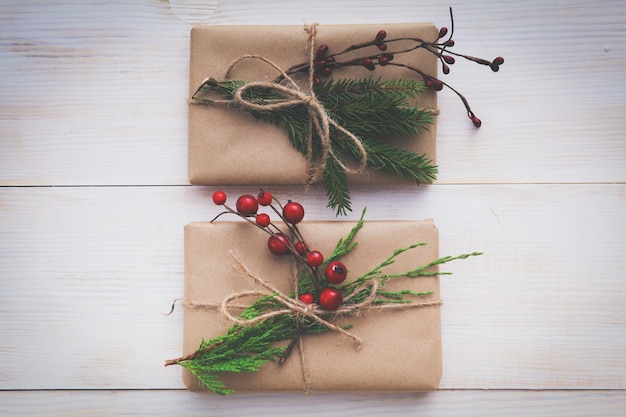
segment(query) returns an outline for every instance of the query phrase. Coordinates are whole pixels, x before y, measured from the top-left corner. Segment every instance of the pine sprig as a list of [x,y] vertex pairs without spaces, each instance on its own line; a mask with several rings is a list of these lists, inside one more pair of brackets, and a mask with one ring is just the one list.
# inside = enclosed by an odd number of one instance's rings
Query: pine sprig
[[337,215],[346,215],[348,211],[352,211],[351,204],[349,187],[347,185],[347,174],[332,157],[327,162],[323,178],[323,182],[328,200],[327,206],[335,210]]
[[[361,143],[365,146],[368,156],[367,166],[373,169],[381,170],[387,174],[408,179],[418,184],[427,183],[432,183],[436,178],[438,171],[437,166],[433,162],[424,155],[420,155],[404,149],[395,147],[385,143],[372,140],[365,140]],[[360,153],[352,141],[341,141],[339,144],[341,150],[346,150],[356,157]]]
[[376,79],[372,78],[352,79],[342,78],[340,79],[330,78],[319,85],[316,89],[316,93],[324,97],[324,104],[332,108],[334,103],[350,103],[358,96],[384,98],[391,97],[396,100],[413,99],[425,91],[424,83],[415,80],[407,79],[393,79],[382,82],[380,78]]
[[316,92],[330,116],[342,126],[360,138],[374,138],[378,140],[383,140],[387,138],[413,134],[418,134],[435,121],[428,110],[420,109],[408,101],[423,92],[423,84],[410,80],[396,79],[384,82],[372,79],[348,80],[341,79],[328,81],[316,88]]

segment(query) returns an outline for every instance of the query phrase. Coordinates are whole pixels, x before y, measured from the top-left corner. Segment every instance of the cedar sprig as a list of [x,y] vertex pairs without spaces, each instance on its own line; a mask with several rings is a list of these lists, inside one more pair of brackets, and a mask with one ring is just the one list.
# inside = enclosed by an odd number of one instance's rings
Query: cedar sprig
[[[208,340],[203,340],[195,352],[176,359],[166,361],[165,365],[179,365],[189,370],[207,390],[224,395],[234,391],[226,387],[220,377],[224,374],[255,372],[268,362],[280,362],[286,358],[286,353],[295,340],[303,335],[327,332],[328,328],[309,318],[298,318],[294,313],[271,317],[251,326],[233,325],[225,334]],[[406,289],[398,291],[384,291],[385,283],[394,278],[405,277],[414,278],[448,274],[450,273],[437,271],[432,268],[458,259],[464,259],[482,254],[478,252],[456,256],[445,256],[403,273],[385,273],[384,268],[393,264],[399,255],[425,245],[425,243],[417,243],[397,249],[382,262],[352,282],[339,287],[346,297],[344,304],[348,305],[362,302],[371,295],[371,287],[362,285],[373,279],[379,280],[373,304],[404,304],[412,302],[415,297],[423,297],[433,294],[433,291],[418,292]],[[355,239],[358,232],[364,225],[365,209],[360,218],[346,237],[339,240],[332,253],[325,263],[340,259],[359,246]],[[255,301],[239,315],[244,319],[252,319],[266,312],[285,308],[270,295]],[[310,271],[303,269],[299,278],[299,288],[309,285],[312,289]],[[334,313],[330,311],[320,317],[331,321]],[[291,344],[286,346],[283,342],[291,340]],[[352,325],[345,325],[343,329],[349,329]]]
[[282,317],[267,320],[257,325],[248,327],[234,326],[227,334],[202,342],[195,353],[176,361],[177,364],[189,370],[200,382],[206,389],[224,395],[233,391],[226,388],[219,378],[222,373],[256,372],[261,366],[269,361],[277,361],[284,352],[285,347],[275,347],[273,343],[295,337],[295,327],[292,322]]
[[[413,99],[425,90],[422,82],[398,79],[386,81],[370,78],[358,79],[330,79],[315,88],[316,95],[326,110],[330,118],[359,138],[366,152],[368,168],[382,171],[389,175],[406,178],[418,184],[434,182],[438,169],[428,157],[391,145],[385,141],[390,137],[401,137],[418,134],[435,121],[429,110],[418,108]],[[330,129],[331,143],[330,156],[327,160],[322,180],[328,199],[328,206],[336,211],[336,215],[344,215],[352,209],[347,174],[336,161],[346,164],[345,158],[349,156],[358,161],[361,154],[355,143],[332,125]],[[249,110],[254,117],[285,128],[293,147],[307,157],[310,122],[308,109],[302,104],[278,111]],[[205,81],[193,98],[202,103],[212,103],[218,100],[232,100],[235,90],[246,84],[242,81],[209,79]],[[243,98],[258,104],[267,104],[283,98],[269,87],[248,88]],[[312,148],[313,160],[320,160],[322,153],[321,140],[314,129]]]
[[[339,239],[331,255],[326,258],[321,268],[322,268],[332,262],[340,259],[352,251],[358,246],[358,242],[354,241],[355,238],[358,232],[363,226],[366,212],[366,208],[364,208],[358,221],[352,228],[347,236]],[[313,289],[312,279],[309,271],[303,270],[298,280],[300,293],[311,292]]]

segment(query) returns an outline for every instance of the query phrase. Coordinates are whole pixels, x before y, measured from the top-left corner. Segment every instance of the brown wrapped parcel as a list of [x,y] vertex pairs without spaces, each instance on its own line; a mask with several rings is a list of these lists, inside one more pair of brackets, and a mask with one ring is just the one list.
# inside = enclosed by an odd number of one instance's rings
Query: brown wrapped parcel
[[[294,185],[306,183],[307,160],[292,146],[284,129],[257,119],[234,106],[189,104],[188,173],[190,183],[196,185]],[[302,26],[197,26],[191,30],[190,63],[190,97],[207,77],[223,80],[227,67],[237,58],[246,54],[260,55],[272,61],[284,70],[307,60],[307,34]],[[351,45],[372,40],[380,28],[387,30],[387,38],[416,37],[431,41],[436,39],[438,32],[433,24],[410,24],[376,25],[318,25],[315,45],[328,44],[331,53],[336,53]],[[334,78],[420,79],[416,73],[405,68],[394,66],[378,67],[373,73],[361,66],[337,68],[333,73]],[[432,123],[428,130],[414,136],[388,139],[389,143],[423,154],[435,162],[436,124]],[[232,72],[231,78],[249,81],[271,82],[279,75],[275,68],[259,60],[246,60],[239,63]],[[437,76],[437,57],[421,49],[410,53],[397,55],[392,62],[410,64],[433,76]],[[369,170],[366,174],[349,174],[349,182],[356,184],[388,184],[407,181]],[[428,91],[418,97],[419,108],[436,109],[436,93]],[[390,43],[388,51],[397,51],[416,43],[402,41]],[[357,55],[381,53],[373,46]],[[301,76],[297,81],[305,80]]]
[[[304,357],[313,392],[398,391],[424,391],[436,389],[442,374],[440,306],[429,306],[396,311],[369,311],[339,319],[340,324],[353,324],[349,331],[361,339],[362,345],[357,351],[351,339],[332,331],[320,334],[305,335],[303,341]],[[247,268],[285,293],[292,291],[293,258],[273,256],[267,249],[268,235],[242,221],[213,223],[201,222],[188,224],[185,228],[185,300],[192,303],[220,303],[231,294],[245,290],[259,290],[236,264],[232,251],[244,262]],[[395,249],[419,242],[427,242],[426,246],[407,251],[396,258],[396,262],[384,270],[389,273],[403,273],[438,258],[438,232],[432,220],[418,221],[367,221],[356,235],[358,246],[341,260],[349,269],[348,280],[356,279],[389,257]],[[258,372],[223,375],[226,387],[240,391],[303,391],[303,375],[299,353],[295,350],[281,367],[272,362],[263,365]],[[202,341],[225,333],[232,324],[217,310],[187,307],[184,313],[184,355],[194,352]],[[345,221],[328,222],[304,222],[298,226],[311,247],[330,255],[340,237],[344,239],[355,224]],[[431,296],[414,299],[416,303],[440,300],[438,276],[414,278],[396,277],[386,285],[386,290],[435,291]],[[199,383],[188,371],[183,370],[183,380],[190,390],[201,390]]]

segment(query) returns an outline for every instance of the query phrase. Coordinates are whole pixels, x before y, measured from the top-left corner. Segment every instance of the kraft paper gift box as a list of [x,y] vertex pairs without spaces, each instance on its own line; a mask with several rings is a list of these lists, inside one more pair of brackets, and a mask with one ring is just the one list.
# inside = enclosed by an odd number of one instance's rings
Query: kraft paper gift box
[[[340,319],[338,323],[354,325],[349,331],[361,339],[362,346],[357,350],[352,340],[334,331],[303,336],[304,361],[310,378],[312,392],[347,392],[370,391],[374,392],[423,391],[436,389],[442,373],[440,306],[432,306],[390,311],[373,310]],[[273,256],[267,248],[268,235],[244,221],[225,222],[201,222],[188,224],[185,228],[185,300],[192,303],[220,303],[231,294],[245,290],[260,290],[237,266],[231,251],[254,273],[287,294],[292,290],[293,258]],[[384,271],[399,273],[408,271],[438,258],[438,232],[432,220],[419,221],[367,221],[356,235],[357,247],[341,260],[349,269],[348,280],[355,279],[389,257],[395,249],[419,242],[428,242],[426,246],[416,248],[402,254]],[[223,375],[226,387],[237,391],[303,391],[303,375],[299,354],[297,346],[282,366],[269,361],[257,372]],[[232,324],[217,310],[187,307],[184,312],[184,355],[194,352],[203,340],[224,334]],[[355,223],[345,221],[329,222],[302,222],[299,227],[309,246],[326,254],[331,253],[339,239],[347,236]],[[413,278],[397,278],[389,282],[385,288],[391,290],[435,291],[431,296],[414,298],[416,303],[440,300],[438,276]],[[190,390],[203,390],[191,372],[183,370],[183,380]]]
[[[188,171],[190,183],[196,185],[295,185],[306,183],[307,160],[292,147],[285,130],[272,124],[257,120],[234,106],[189,104]],[[197,26],[191,30],[190,65],[190,98],[206,78],[223,79],[227,68],[235,59],[245,54],[261,55],[284,69],[307,60],[307,34],[302,26]],[[434,41],[439,33],[433,24],[404,24],[362,25],[318,25],[315,45],[328,44],[331,53],[338,52],[351,45],[372,40],[380,29],[386,29],[387,38],[414,37]],[[405,68],[392,66],[378,67],[373,73],[361,66],[336,69],[333,73],[334,78],[380,78],[384,80],[394,78],[420,79],[419,75]],[[426,156],[435,162],[436,124],[432,123],[428,130],[418,135],[399,138],[390,138],[388,142]],[[275,69],[258,60],[245,60],[234,68],[231,78],[240,80],[269,82],[279,75]],[[431,76],[437,76],[437,57],[421,49],[408,54],[396,55],[393,62],[412,64]],[[408,183],[408,181],[370,170],[366,174],[349,174],[349,181],[354,184],[379,184]],[[436,93],[429,90],[417,97],[420,108],[436,109]],[[415,43],[403,42],[392,43],[387,51],[398,50]],[[358,55],[380,53],[376,46]]]

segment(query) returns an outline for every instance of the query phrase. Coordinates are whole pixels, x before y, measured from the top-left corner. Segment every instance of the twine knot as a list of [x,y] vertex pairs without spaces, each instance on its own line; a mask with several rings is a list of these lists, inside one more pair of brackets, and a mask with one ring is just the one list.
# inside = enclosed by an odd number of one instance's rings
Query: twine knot
[[[296,298],[292,298],[284,294],[277,288],[251,271],[231,249],[230,253],[241,270],[255,283],[265,290],[247,290],[231,294],[220,303],[205,302],[201,303],[186,300],[182,300],[184,306],[190,308],[206,308],[220,311],[231,322],[240,326],[251,326],[277,316],[286,315],[293,315],[299,329],[304,325],[305,317],[324,326],[328,329],[340,333],[351,340],[358,351],[362,343],[360,338],[332,322],[336,317],[371,310],[401,310],[442,305],[442,300],[420,303],[408,303],[376,304],[375,301],[380,282],[376,279],[369,280],[353,290],[350,295],[344,299],[344,303],[364,290],[370,290],[366,298],[358,303],[348,303],[331,313],[315,304],[307,304]],[[231,313],[232,309],[246,309],[247,305],[235,304],[236,301],[247,297],[270,297],[280,303],[284,308],[268,311],[249,318]],[[302,337],[297,337],[299,349],[304,392],[309,394],[311,383],[306,365]],[[166,366],[177,363],[187,357],[183,357],[176,360],[166,361]],[[173,312],[175,303],[180,300],[175,300],[169,315]],[[295,282],[297,291],[297,278]]]
[[[242,260],[231,251],[231,254],[243,272],[257,284],[266,290],[250,290],[234,293],[225,298],[220,305],[220,309],[223,315],[233,323],[242,326],[251,326],[277,316],[288,315],[293,315],[300,324],[306,317],[324,326],[330,330],[337,332],[347,337],[353,341],[355,348],[359,348],[361,344],[361,340],[356,336],[326,319],[322,316],[327,316],[329,312],[314,304],[307,304],[301,301],[296,298],[292,298],[284,294],[274,286],[254,273],[244,264]],[[279,302],[284,308],[275,310],[271,310],[251,318],[242,317],[231,313],[231,308],[239,308],[232,303],[242,298],[251,297],[249,296],[262,297],[270,297]],[[345,314],[352,312],[361,305],[354,304],[338,310],[333,313],[334,316]]]

